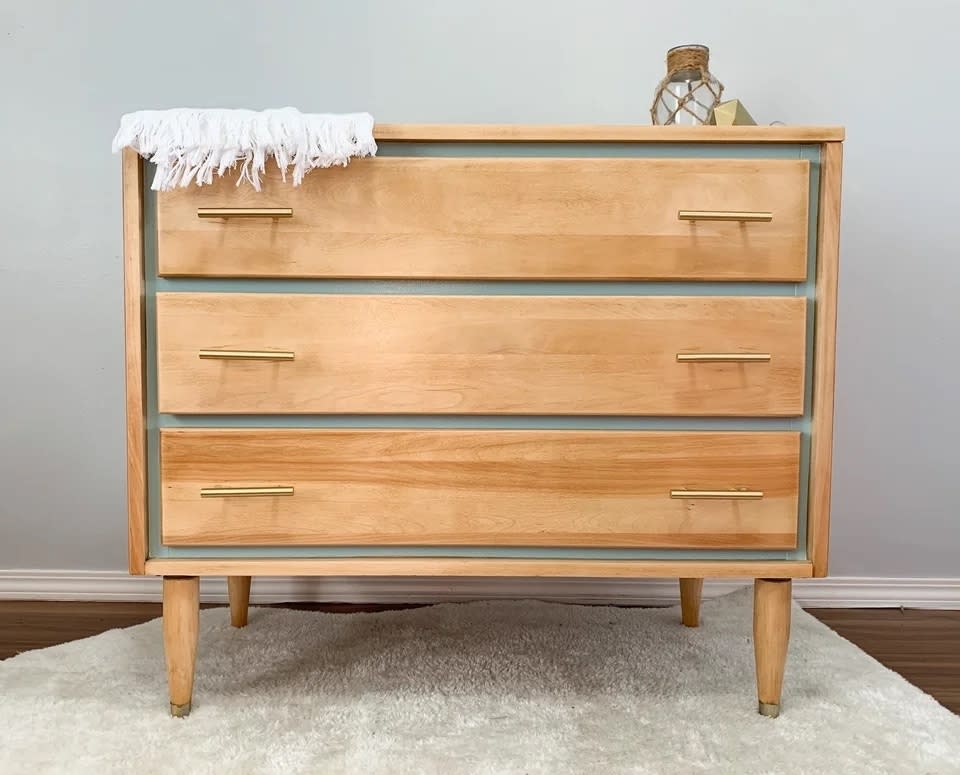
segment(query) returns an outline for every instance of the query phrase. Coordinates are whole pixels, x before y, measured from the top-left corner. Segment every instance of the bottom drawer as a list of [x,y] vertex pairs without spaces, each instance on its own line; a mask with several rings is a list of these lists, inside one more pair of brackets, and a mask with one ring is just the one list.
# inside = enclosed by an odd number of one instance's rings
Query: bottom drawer
[[789,549],[796,546],[800,435],[795,432],[690,432],[483,430],[172,429],[161,431],[162,541],[168,545],[386,545],[565,546]]

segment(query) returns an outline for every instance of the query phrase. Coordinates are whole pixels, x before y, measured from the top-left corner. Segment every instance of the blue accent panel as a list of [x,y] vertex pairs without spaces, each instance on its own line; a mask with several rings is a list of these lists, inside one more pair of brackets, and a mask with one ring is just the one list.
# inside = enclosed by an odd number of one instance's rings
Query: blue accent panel
[[801,422],[802,431],[798,509],[798,546],[792,559],[807,559],[807,543],[811,442],[811,422],[814,368],[814,355],[815,291],[819,213],[820,149],[819,145],[802,145],[799,151],[800,158],[810,161],[808,234],[807,281],[802,287],[807,299],[806,336],[806,364],[804,390],[804,415]]
[[151,552],[152,557],[179,558],[315,558],[354,557],[484,557],[531,559],[633,559],[662,560],[666,559],[707,560],[794,560],[793,552],[785,551],[647,549],[606,549],[576,548],[570,549],[531,547],[399,547],[343,546],[321,547],[315,546],[293,547],[218,547],[163,547],[158,555]]
[[641,282],[619,281],[575,281],[387,280],[258,279],[242,278],[157,278],[153,287],[158,292],[227,292],[307,294],[392,294],[457,295],[543,295],[708,296],[712,295],[763,296],[798,295],[804,286],[788,282]]
[[800,417],[768,418],[580,416],[433,415],[192,415],[159,414],[158,423],[161,428],[320,428],[441,429],[445,428],[476,429],[591,430],[629,431],[634,430],[681,431],[801,431],[805,426],[805,419]]
[[156,211],[156,194],[149,188],[148,175],[143,174],[143,212],[145,343],[146,347],[145,368],[147,467],[146,477],[147,481],[148,539],[148,557],[163,557],[167,555],[160,538],[160,520],[161,516],[159,483],[160,479],[158,414],[157,407],[156,322],[157,244]]
[[712,158],[750,159],[755,158],[796,159],[800,145],[794,144],[766,144],[632,143],[540,143],[520,142],[514,143],[492,142],[384,142],[378,144],[378,156],[395,157],[490,157],[513,158],[520,157],[543,158]]
[[[375,415],[219,415],[189,416],[158,414],[156,360],[156,292],[226,292],[345,293],[499,295],[723,295],[753,296],[802,295],[809,299],[807,321],[807,358],[812,365],[820,152],[818,145],[518,143],[381,143],[379,152],[381,156],[622,157],[653,158],[759,158],[806,159],[810,161],[810,228],[808,244],[808,277],[806,283],[684,282],[486,281],[372,280],[263,280],[204,278],[157,278],[156,199],[144,175],[144,233],[145,269],[148,529],[149,557],[194,558],[395,556],[400,557],[474,557],[721,560],[725,559],[806,560],[806,542],[813,368],[807,370],[804,388],[805,416],[784,418],[654,417]],[[714,430],[801,431],[801,448],[798,547],[791,551],[498,547],[314,547],[165,547],[160,541],[159,429],[179,427],[326,428],[478,428],[638,430]]]

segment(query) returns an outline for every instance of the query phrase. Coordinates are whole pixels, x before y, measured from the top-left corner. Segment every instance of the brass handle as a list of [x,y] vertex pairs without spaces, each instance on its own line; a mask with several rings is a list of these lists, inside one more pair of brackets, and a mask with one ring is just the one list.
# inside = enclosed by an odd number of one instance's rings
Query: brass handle
[[257,207],[250,208],[214,207],[197,208],[197,218],[292,218],[294,209],[286,207],[269,208]]
[[752,500],[764,498],[764,491],[740,490],[694,490],[678,489],[670,491],[670,498],[677,498],[716,499],[743,499]]
[[294,486],[268,486],[266,487],[221,487],[201,488],[200,495],[202,498],[213,497],[245,497],[268,496],[290,496],[294,495]]
[[259,351],[237,350],[201,350],[199,353],[199,359],[244,360],[285,361],[293,361],[296,353],[288,351]]
[[711,362],[724,363],[741,363],[768,362],[772,359],[770,353],[676,353],[676,360],[680,362],[703,363]]
[[726,211],[692,210],[678,210],[678,219],[682,221],[722,221],[727,222],[731,221],[744,222],[770,222],[773,218],[773,212]]

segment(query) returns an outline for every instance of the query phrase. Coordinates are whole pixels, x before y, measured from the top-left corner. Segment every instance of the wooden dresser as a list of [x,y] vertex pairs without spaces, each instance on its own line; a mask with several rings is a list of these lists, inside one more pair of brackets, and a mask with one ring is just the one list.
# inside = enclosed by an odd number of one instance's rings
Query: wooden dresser
[[164,576],[164,634],[172,713],[189,713],[198,635],[199,576],[228,576],[233,624],[246,624],[251,577],[260,575],[401,576],[678,577],[684,625],[697,626],[703,577],[755,578],[754,636],[760,713],[777,716],[789,634],[791,579],[827,574],[842,129],[798,127],[381,126],[377,127],[378,156],[310,174],[299,188],[271,173],[259,193],[232,180],[156,194],[149,189],[152,170],[130,149],[123,158],[130,572]]

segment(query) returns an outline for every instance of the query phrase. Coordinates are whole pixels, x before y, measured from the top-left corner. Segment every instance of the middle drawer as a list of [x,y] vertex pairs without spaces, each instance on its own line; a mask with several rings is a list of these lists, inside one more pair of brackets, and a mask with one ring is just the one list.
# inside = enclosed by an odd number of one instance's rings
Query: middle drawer
[[323,413],[793,416],[803,412],[806,301],[798,297],[484,296],[284,294],[260,293],[176,293],[157,293],[158,411],[168,413]]

